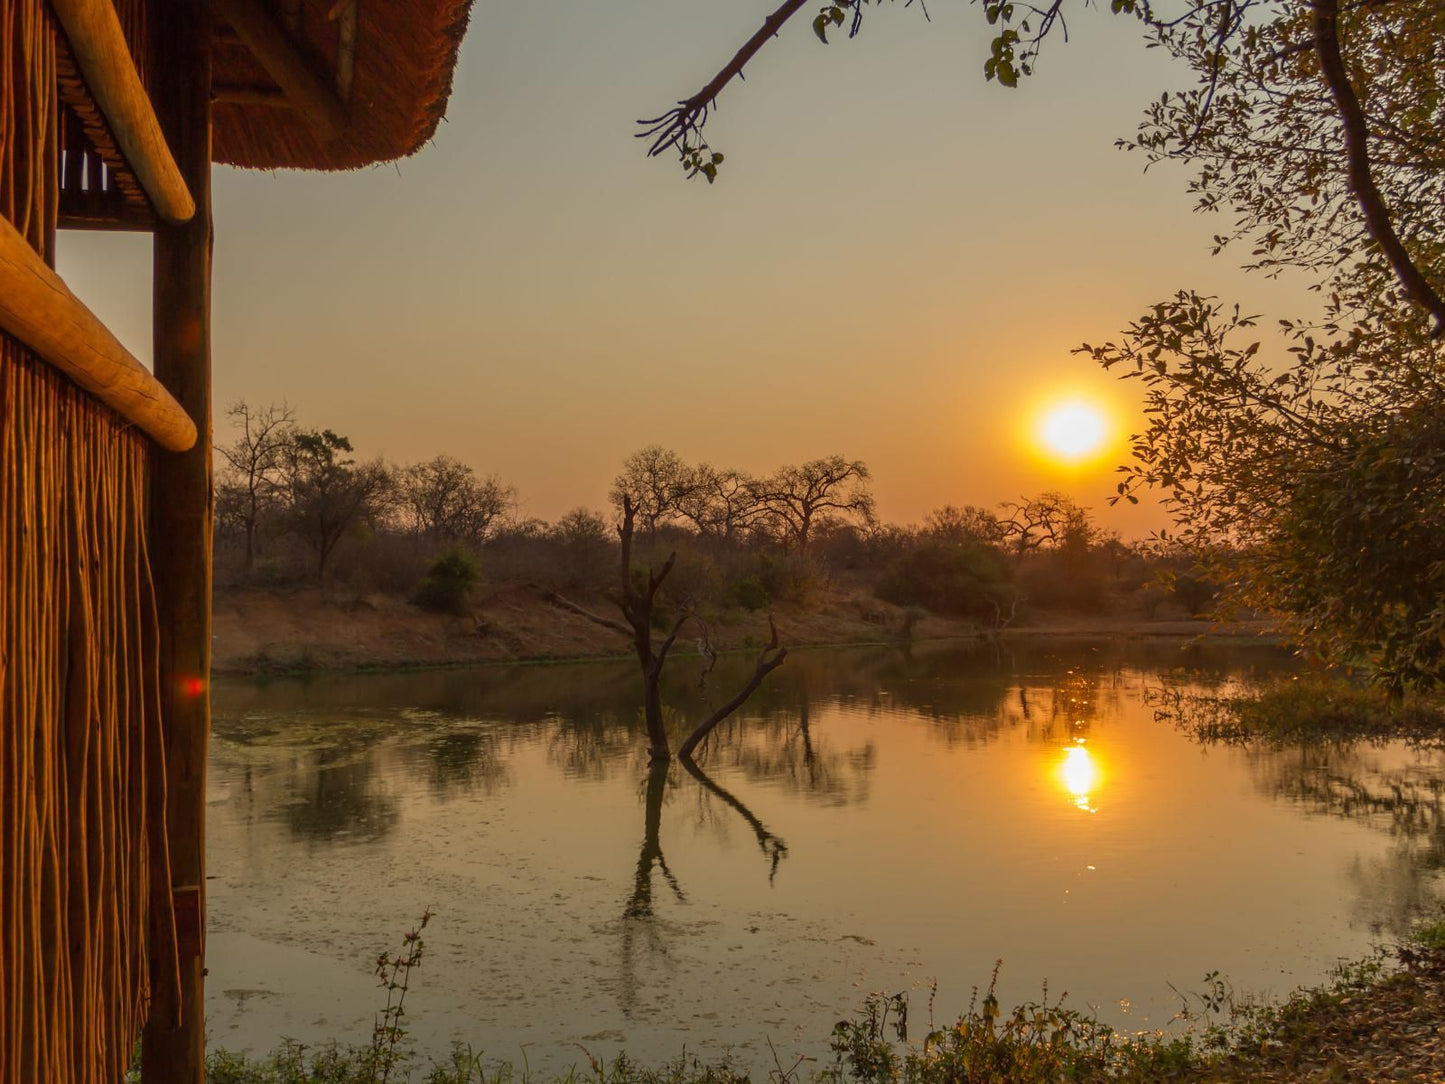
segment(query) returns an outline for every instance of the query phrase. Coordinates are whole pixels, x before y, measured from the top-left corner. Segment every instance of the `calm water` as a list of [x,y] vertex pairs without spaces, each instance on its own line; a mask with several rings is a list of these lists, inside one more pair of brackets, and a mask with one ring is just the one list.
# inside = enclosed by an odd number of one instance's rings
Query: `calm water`
[[[278,1037],[367,1039],[378,998],[369,966],[428,905],[437,911],[408,1005],[413,1032],[426,1049],[463,1038],[492,1056],[551,1070],[625,1048],[651,1061],[689,1050],[770,1065],[769,1038],[781,1054],[823,1054],[829,1029],[870,991],[918,988],[937,980],[939,1016],[957,1012],[1001,956],[1004,1002],[1038,995],[1042,983],[1126,1028],[1163,1024],[1207,970],[1223,971],[1240,991],[1270,994],[1322,978],[1337,959],[1358,955],[1445,898],[1445,756],[1396,746],[1269,751],[1201,747],[1154,717],[1144,691],[1181,667],[1205,685],[1251,677],[1289,665],[1268,650],[1052,642],[1007,651],[959,647],[798,652],[706,752],[703,774],[648,775],[631,664],[528,667],[218,685],[209,798],[211,1042],[240,1049],[268,1049]],[[681,717],[695,717],[709,694],[725,700],[746,662],[727,662],[700,693],[695,670],[677,669],[669,696]]]

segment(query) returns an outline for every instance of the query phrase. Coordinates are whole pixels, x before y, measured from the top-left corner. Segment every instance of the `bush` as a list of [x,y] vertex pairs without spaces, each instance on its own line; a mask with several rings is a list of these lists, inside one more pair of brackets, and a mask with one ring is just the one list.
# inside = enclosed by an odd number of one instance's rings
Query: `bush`
[[422,608],[431,612],[465,616],[468,612],[468,603],[471,590],[479,580],[480,572],[476,559],[467,551],[452,547],[435,558],[413,596],[413,601]]
[[750,611],[762,610],[770,606],[772,597],[768,588],[758,576],[747,576],[734,583],[732,590],[733,601],[739,606]]
[[999,551],[989,546],[926,540],[901,556],[879,582],[876,592],[881,599],[902,606],[919,606],[932,612],[954,616],[992,619],[995,614],[995,602],[1001,603],[1012,594],[1007,561]]

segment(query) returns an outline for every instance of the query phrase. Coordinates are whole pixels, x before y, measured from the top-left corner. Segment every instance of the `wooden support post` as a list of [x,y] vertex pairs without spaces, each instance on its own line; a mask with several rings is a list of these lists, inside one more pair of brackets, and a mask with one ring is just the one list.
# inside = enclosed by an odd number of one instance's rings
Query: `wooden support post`
[[212,230],[211,207],[211,10],[199,0],[165,0],[154,11],[155,78],[152,92],[159,117],[196,205],[196,215],[184,225],[160,225],[154,237],[153,319],[155,375],[194,420],[199,436],[192,450],[179,454],[158,453],[152,462],[151,549],[160,633],[160,676],[168,790],[167,821],[180,958],[179,988],[153,966],[153,997],[142,1041],[142,1076],[147,1084],[204,1084],[205,784],[210,718],[212,467],[210,312]]
[[325,141],[336,139],[348,124],[347,110],[331,83],[318,74],[285,30],[259,0],[214,0],[217,10],[229,23],[256,59]]

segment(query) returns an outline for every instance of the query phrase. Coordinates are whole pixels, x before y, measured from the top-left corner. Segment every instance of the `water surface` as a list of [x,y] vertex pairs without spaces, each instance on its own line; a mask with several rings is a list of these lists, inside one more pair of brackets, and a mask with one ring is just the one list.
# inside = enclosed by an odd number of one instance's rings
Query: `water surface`
[[[939,1017],[957,1013],[1001,957],[1004,1003],[1050,992],[1126,1028],[1164,1025],[1206,971],[1223,971],[1239,991],[1269,996],[1312,981],[1440,904],[1445,856],[1445,756],[1395,746],[1274,750],[1202,747],[1155,717],[1145,692],[1169,673],[1208,687],[1288,667],[1277,651],[1177,643],[1045,643],[998,649],[953,645],[798,652],[709,744],[699,771],[648,772],[635,667],[624,662],[217,684],[209,795],[209,1009],[212,1044],[264,1051],[280,1038],[366,1040],[380,1000],[370,966],[428,906],[437,911],[407,1004],[412,1034],[432,1051],[460,1038],[493,1056],[553,1071],[622,1049],[654,1062],[688,1050],[769,1067],[772,1053],[824,1055],[828,1030],[871,990],[925,989],[937,980]],[[751,661],[727,659],[700,690],[696,663],[677,667],[667,691],[679,727],[740,684]]]

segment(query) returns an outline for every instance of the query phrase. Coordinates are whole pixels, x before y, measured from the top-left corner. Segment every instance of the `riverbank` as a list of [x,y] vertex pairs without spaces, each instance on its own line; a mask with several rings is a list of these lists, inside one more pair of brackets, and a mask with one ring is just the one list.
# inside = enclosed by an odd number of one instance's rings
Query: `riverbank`
[[[916,1023],[909,1043],[907,1003],[899,998],[870,998],[863,1012],[835,1027],[831,1043],[836,1060],[826,1068],[780,1058],[769,1078],[777,1084],[1054,1084],[1061,1080],[1123,1084],[1330,1084],[1395,1081],[1437,1084],[1445,1080],[1445,936],[1439,926],[1393,954],[1343,968],[1334,983],[1298,992],[1276,1006],[1235,1009],[1217,1000],[1183,1035],[1121,1035],[1059,1002],[1028,1004],[1002,1012],[990,988],[957,1023],[920,1038]],[[532,1081],[529,1071],[486,1062],[480,1054],[462,1045],[418,1075],[403,1042],[401,1049],[379,1046],[305,1048],[288,1042],[267,1058],[249,1058],[214,1049],[208,1057],[207,1076],[215,1084],[283,1084],[311,1080],[348,1084],[375,1081],[383,1068],[388,1079],[443,1084]],[[590,1068],[568,1074],[568,1084],[744,1084],[751,1078],[726,1064],[710,1064],[689,1056],[653,1069],[621,1057],[607,1064],[589,1056]]]
[[1435,1084],[1445,1081],[1445,926],[1436,926],[1421,943],[1396,949],[1394,966],[1378,971],[1367,965],[1330,986],[1300,993],[1241,1028],[1226,1051],[1208,1060],[1184,1080],[1265,1084],[1335,1084],[1347,1081],[1408,1081]]
[[[482,598],[467,617],[427,613],[403,599],[383,594],[327,595],[315,589],[285,591],[247,589],[217,592],[214,609],[213,671],[228,675],[410,668],[615,657],[626,655],[629,646],[618,634],[554,605],[541,593],[515,588]],[[782,642],[791,647],[836,646],[982,637],[986,631],[974,622],[919,614],[853,591],[822,592],[808,606],[780,605],[773,612]],[[1255,637],[1269,633],[1264,625],[1226,625],[1189,618],[1150,619],[1121,616],[1042,615],[1007,632],[1008,636],[1232,636]],[[767,612],[737,609],[718,614],[709,621],[710,642],[716,650],[738,650],[760,645],[767,637]],[[611,617],[611,604],[604,598],[577,598],[575,603]]]

